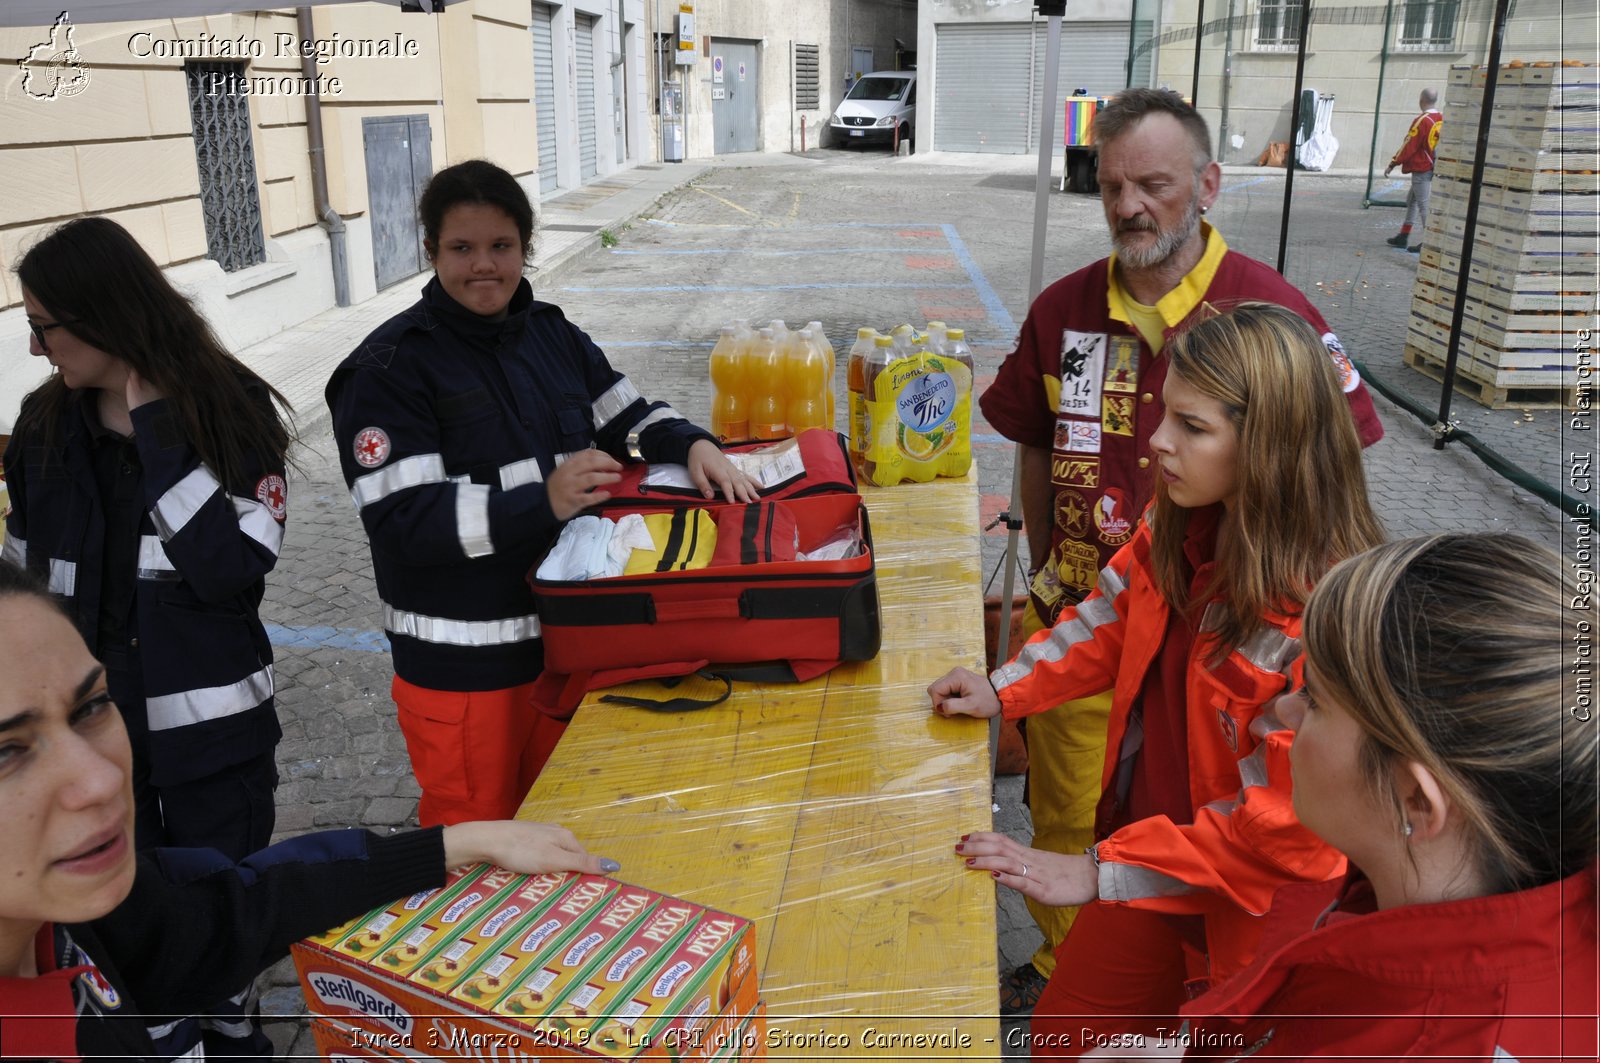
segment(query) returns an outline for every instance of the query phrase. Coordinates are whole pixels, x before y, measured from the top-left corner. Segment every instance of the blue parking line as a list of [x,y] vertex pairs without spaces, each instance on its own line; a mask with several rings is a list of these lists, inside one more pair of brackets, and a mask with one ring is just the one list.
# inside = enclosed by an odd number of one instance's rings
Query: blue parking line
[[996,326],[1008,337],[1017,334],[1017,325],[992,288],[956,231],[953,224],[940,225],[958,260],[967,273],[985,308]]
[[285,625],[268,622],[265,626],[270,643],[275,646],[316,649],[341,649],[365,652],[389,652],[390,646],[385,634],[381,631],[313,625]]
[[1231,185],[1225,186],[1220,189],[1220,194],[1239,189],[1247,188],[1256,184],[1277,180],[1279,177],[1268,175],[1270,176],[1259,176]]

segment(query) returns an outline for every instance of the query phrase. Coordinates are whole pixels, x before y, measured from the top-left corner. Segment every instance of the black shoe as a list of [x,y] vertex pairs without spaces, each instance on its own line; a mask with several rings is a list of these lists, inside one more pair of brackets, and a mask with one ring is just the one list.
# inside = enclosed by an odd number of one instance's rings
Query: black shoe
[[1048,980],[1030,961],[1021,965],[1001,977],[999,999],[1002,1015],[1008,1017],[1018,1017],[1031,1015]]
[[1422,247],[1420,243],[1406,248],[1407,252],[1413,254],[1419,254]]
[[1407,245],[1408,234],[1399,234],[1384,241],[1389,245],[1398,248],[1403,248]]

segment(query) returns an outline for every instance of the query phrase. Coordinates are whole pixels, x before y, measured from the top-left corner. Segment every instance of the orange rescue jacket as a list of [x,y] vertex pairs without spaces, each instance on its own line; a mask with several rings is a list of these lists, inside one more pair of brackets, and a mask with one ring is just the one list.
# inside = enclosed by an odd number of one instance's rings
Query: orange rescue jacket
[[[1256,952],[1262,920],[1278,887],[1297,881],[1323,881],[1345,873],[1345,858],[1299,823],[1292,808],[1288,754],[1293,734],[1265,708],[1272,699],[1298,686],[1302,667],[1299,616],[1268,614],[1264,627],[1215,666],[1209,664],[1211,616],[1204,616],[1187,667],[1186,698],[1192,824],[1180,825],[1161,815],[1120,828],[1098,845],[1100,900],[1173,914],[1204,915],[1212,981],[1224,978],[1248,964]],[[1023,717],[1109,689],[1113,692],[1102,786],[1110,788],[1132,710],[1164,640],[1169,606],[1154,580],[1148,512],[1131,539],[1100,574],[1098,589],[991,675],[1007,719]]]

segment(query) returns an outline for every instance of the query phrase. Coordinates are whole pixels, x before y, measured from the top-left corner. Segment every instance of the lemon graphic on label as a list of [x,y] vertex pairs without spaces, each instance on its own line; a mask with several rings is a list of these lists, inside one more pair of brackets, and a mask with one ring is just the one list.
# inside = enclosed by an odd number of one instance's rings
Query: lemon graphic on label
[[898,441],[901,451],[912,461],[928,461],[950,446],[954,439],[954,433],[950,431],[951,426],[948,422],[926,433],[919,432],[902,424],[898,426]]

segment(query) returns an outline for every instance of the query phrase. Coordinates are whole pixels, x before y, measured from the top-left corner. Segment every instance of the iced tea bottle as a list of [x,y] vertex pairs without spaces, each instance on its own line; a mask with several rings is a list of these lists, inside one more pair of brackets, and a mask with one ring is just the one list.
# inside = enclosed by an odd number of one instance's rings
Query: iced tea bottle
[[[885,446],[891,451],[895,448],[894,432],[893,394],[879,395],[878,379],[897,357],[895,338],[891,335],[878,335],[873,341],[873,348],[864,361],[863,370],[863,400],[862,451],[857,465],[858,477],[870,483],[881,484],[877,477],[879,462]],[[886,406],[890,412],[875,416],[875,409],[883,410]],[[889,390],[886,380],[884,390]]]
[[866,442],[865,417],[865,366],[877,336],[876,330],[870,327],[859,327],[855,341],[849,351],[847,364],[848,432],[851,458],[859,473],[862,465]]
[[947,330],[946,323],[942,321],[928,321],[922,335],[926,337],[926,348],[931,354],[945,354],[945,338]]

